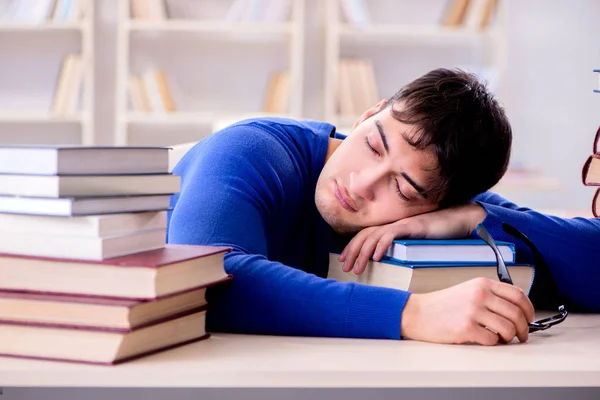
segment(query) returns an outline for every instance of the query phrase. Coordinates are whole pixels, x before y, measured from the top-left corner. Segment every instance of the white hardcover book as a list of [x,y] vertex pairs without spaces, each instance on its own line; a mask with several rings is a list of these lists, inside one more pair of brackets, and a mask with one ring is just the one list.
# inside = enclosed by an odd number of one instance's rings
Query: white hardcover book
[[146,196],[131,196],[75,198],[55,198],[33,197],[0,196],[0,213],[7,213],[37,215],[59,216],[63,217],[106,214],[150,211],[167,210],[170,206],[170,195],[150,195]]
[[61,198],[62,197],[94,197],[128,195],[167,194],[178,193],[180,188],[180,177],[176,175],[163,174],[161,175],[109,175],[69,176],[10,175],[0,175],[0,195]]
[[87,260],[99,260],[147,251],[164,247],[166,240],[166,229],[155,229],[130,234],[105,237],[93,237],[73,236],[43,235],[27,233],[4,232],[0,230],[0,253],[30,256],[48,257]]
[[0,214],[0,232],[27,233],[38,235],[72,236],[91,237],[104,237],[131,234],[137,232],[159,229],[166,229],[167,223],[167,211],[154,211],[150,212],[128,213],[100,215],[66,217],[39,215]]

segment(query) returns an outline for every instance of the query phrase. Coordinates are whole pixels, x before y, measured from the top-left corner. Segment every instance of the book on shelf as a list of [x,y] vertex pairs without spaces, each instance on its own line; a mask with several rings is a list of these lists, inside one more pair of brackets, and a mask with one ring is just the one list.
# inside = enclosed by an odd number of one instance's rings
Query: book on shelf
[[173,194],[179,192],[180,182],[180,177],[172,174],[124,175],[27,175],[5,174],[0,176],[0,195],[5,195],[58,198],[65,197],[97,197],[127,195]]
[[40,292],[147,300],[151,300],[211,284],[228,280],[229,276],[224,269],[224,254],[231,249],[226,247],[214,246],[201,246],[165,244],[162,248],[101,260],[75,260],[69,252],[66,258],[27,256],[20,254],[0,254],[0,290],[30,292]]
[[82,327],[81,326],[65,327],[42,326],[28,323],[0,323],[0,355],[16,357],[100,364],[116,364],[161,351],[204,339],[209,337],[205,329],[205,321],[206,309],[195,309],[183,315],[179,315],[139,328],[118,330],[114,329]]
[[151,301],[135,300],[59,294],[0,291],[0,322],[11,322],[33,324],[42,326],[69,327],[88,327],[119,330],[137,329],[163,319],[172,317],[207,305],[205,286]]
[[39,23],[48,21],[63,22],[74,22],[80,19],[83,13],[86,0],[5,0],[0,3],[0,21],[9,21],[25,23]]
[[106,214],[151,211],[169,210],[170,206],[170,194],[164,194],[162,195],[147,195],[127,196],[105,197],[69,197],[55,198],[35,197],[13,196],[0,196],[0,213],[28,214],[29,215],[46,215],[67,217]]
[[132,109],[139,112],[158,112],[162,113],[175,112],[177,109],[166,73],[162,69],[147,69],[141,76],[129,75],[128,88],[129,97]]
[[291,12],[292,0],[234,0],[229,8],[225,17],[225,21],[238,22],[283,22],[288,20]]
[[350,24],[358,25],[362,25],[371,23],[371,18],[367,4],[367,0],[339,0],[339,2],[344,20],[346,22]]
[[115,174],[119,175],[136,174],[164,174],[169,172],[168,158],[170,149],[157,147],[136,147],[132,146],[122,147],[112,146],[108,147],[94,146],[43,146],[35,145],[7,146],[0,146],[0,174],[53,175],[108,175]]
[[[385,287],[416,293],[426,293],[448,288],[475,278],[482,277],[494,280],[498,280],[496,265],[490,264],[456,263],[402,263],[389,258],[379,261],[369,260],[366,269],[361,275],[357,275],[352,272],[343,272],[342,263],[338,261],[339,254],[331,253],[329,263],[328,278],[343,282],[354,282],[362,284]],[[526,264],[506,264],[515,285],[528,294],[532,285],[534,274],[534,266]]]
[[276,71],[271,75],[266,94],[263,106],[263,111],[266,113],[284,115],[289,112],[289,101],[291,84],[290,79],[290,74],[288,70],[281,71]]
[[485,29],[492,24],[498,5],[498,0],[448,0],[442,16],[442,26],[449,27],[464,27],[481,30]]
[[130,14],[133,19],[144,20],[164,20],[168,18],[168,10],[167,5],[165,0],[130,0]]
[[[483,240],[477,239],[395,239],[387,250],[385,256],[394,259],[395,261],[407,263],[488,263],[495,264],[496,260],[494,252]],[[515,247],[513,243],[497,241],[497,246],[500,251],[503,258],[507,263],[514,263],[515,259]]]
[[77,54],[69,54],[64,57],[60,71],[51,108],[51,112],[56,115],[73,115],[79,108],[80,97],[85,69],[85,63],[81,55]]
[[342,117],[353,118],[357,118],[361,113],[375,105],[380,100],[376,80],[374,68],[370,59],[350,58],[344,58],[339,61],[338,68],[337,110]]

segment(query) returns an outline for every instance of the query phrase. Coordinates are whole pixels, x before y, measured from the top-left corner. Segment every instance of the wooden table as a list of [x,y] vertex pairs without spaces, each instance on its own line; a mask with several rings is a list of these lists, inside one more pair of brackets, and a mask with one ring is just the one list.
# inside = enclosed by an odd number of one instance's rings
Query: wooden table
[[245,387],[278,388],[398,388],[551,387],[600,387],[600,315],[570,315],[564,323],[544,332],[532,334],[529,342],[487,347],[476,345],[440,345],[409,341],[337,339],[214,334],[211,339],[116,366],[99,366],[5,358],[0,358],[0,387],[96,387],[235,388]]

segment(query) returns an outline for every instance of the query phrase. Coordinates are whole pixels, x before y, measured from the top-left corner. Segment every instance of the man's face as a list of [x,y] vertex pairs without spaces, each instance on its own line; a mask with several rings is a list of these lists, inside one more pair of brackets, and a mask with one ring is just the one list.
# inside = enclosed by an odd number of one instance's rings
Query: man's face
[[[404,136],[411,137],[414,127],[400,122],[393,118],[388,107],[377,113],[381,107],[385,107],[385,100],[373,108],[364,113],[355,125],[350,135],[340,143],[336,140],[330,142],[329,156],[317,182],[315,197],[316,206],[323,217],[330,226],[339,233],[354,233],[366,227],[381,225],[436,209],[439,204],[426,198],[420,193],[429,188],[438,171],[434,169],[438,163],[432,149],[417,150],[408,144]],[[397,109],[402,105],[392,106]],[[332,146],[336,149],[331,154]]]

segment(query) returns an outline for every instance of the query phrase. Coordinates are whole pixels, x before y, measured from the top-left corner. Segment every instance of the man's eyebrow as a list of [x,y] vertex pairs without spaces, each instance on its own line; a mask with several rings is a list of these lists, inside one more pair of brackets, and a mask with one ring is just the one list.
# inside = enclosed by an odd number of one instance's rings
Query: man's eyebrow
[[401,174],[411,186],[413,186],[422,197],[426,199],[427,197],[425,189],[419,185],[411,178],[404,172],[401,173]]
[[380,135],[386,153],[389,153],[389,147],[387,142],[386,135],[380,122],[381,121],[376,120],[375,123],[376,126]]

